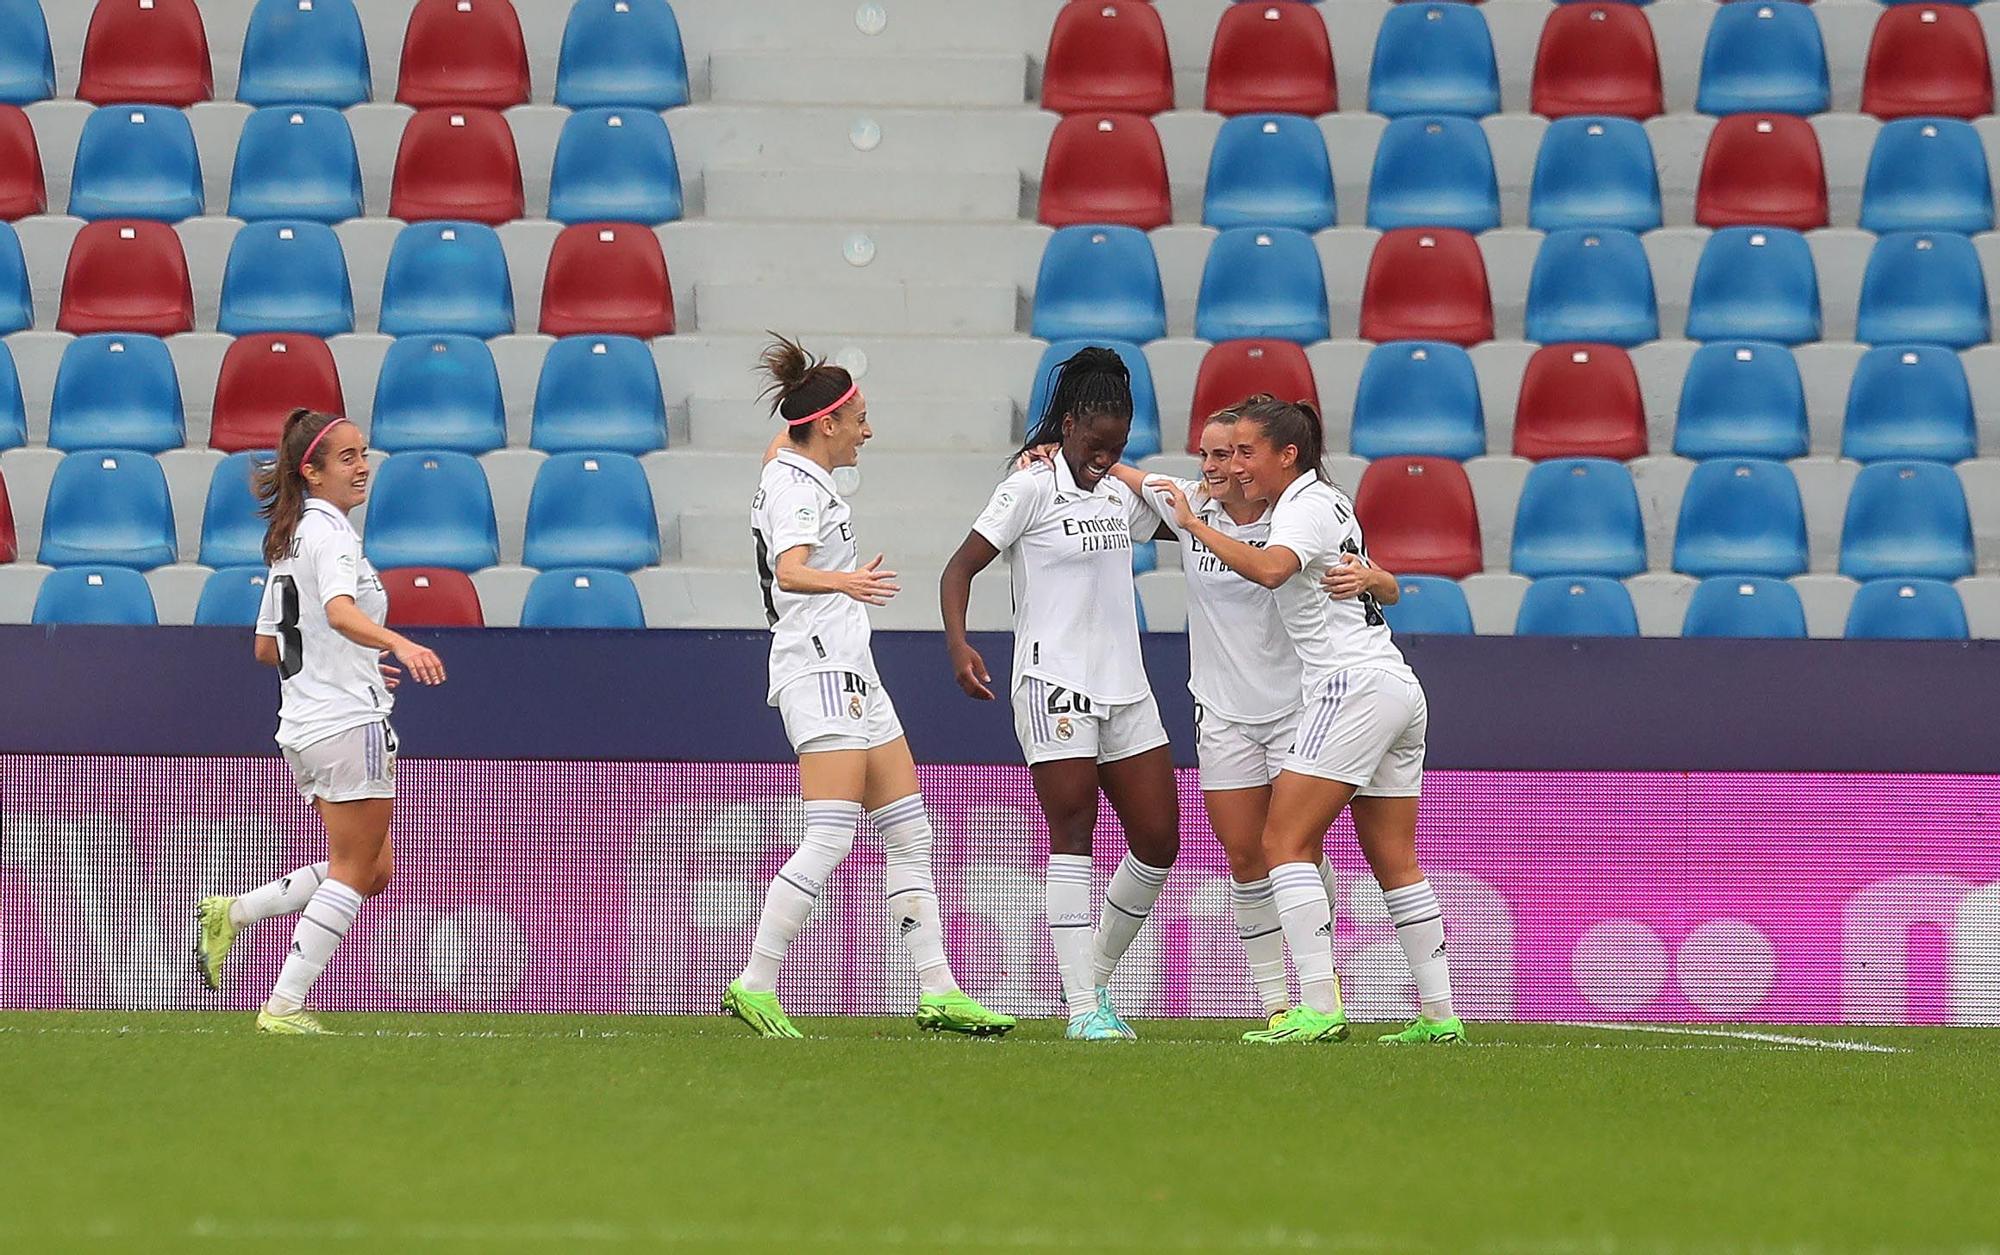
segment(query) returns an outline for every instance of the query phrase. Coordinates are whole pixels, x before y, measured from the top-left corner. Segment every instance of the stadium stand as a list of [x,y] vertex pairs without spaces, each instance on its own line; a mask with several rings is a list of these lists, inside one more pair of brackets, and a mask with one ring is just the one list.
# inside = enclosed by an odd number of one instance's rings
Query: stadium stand
[[689,104],[688,74],[681,30],[668,0],[578,0],[570,10],[564,26],[554,94],[554,103],[576,110],[610,106],[644,110],[665,110]]
[[216,465],[210,480],[202,514],[199,564],[213,568],[256,567],[262,563],[262,550],[266,527],[253,486],[254,473],[260,463],[270,461],[269,453],[248,451],[231,454]]
[[326,342],[315,337],[285,333],[261,333],[242,336],[231,341],[218,367],[211,417],[209,446],[227,453],[275,449],[285,417],[296,407],[345,414],[347,409],[335,359]]
[[1196,306],[1196,337],[1210,341],[1261,338],[1290,340],[1302,344],[1327,339],[1330,325],[1325,280],[1313,241],[1306,233],[1294,229],[1240,227],[1222,231],[1212,243],[1203,271]]
[[1703,580],[1691,595],[1681,632],[1684,637],[1715,638],[1802,638],[1808,635],[1804,607],[1797,591],[1783,580],[1764,577],[1719,576]]
[[408,336],[391,343],[379,369],[369,434],[370,446],[391,454],[413,450],[443,450],[479,455],[506,445],[505,409],[498,369],[490,347],[480,338],[461,335]]
[[1978,439],[1971,391],[1963,363],[1955,352],[1938,345],[1901,345],[1870,348],[1856,363],[1847,396],[1841,439],[1841,456],[1860,462],[1911,460],[1957,463],[1976,456]]
[[1808,566],[1807,535],[1804,507],[1796,479],[1785,463],[1751,459],[1721,459],[1696,465],[1683,493],[1672,562],[1676,571],[1699,578],[1718,576],[1765,576],[1783,578],[1804,574]]
[[486,474],[477,460],[466,454],[442,451],[421,451],[387,458],[371,480],[363,551],[379,571],[400,567],[447,567],[467,574],[499,563],[499,540],[492,495]]
[[22,106],[55,96],[56,80],[52,50],[46,21],[39,0],[0,0],[0,102]]
[[1514,630],[1519,636],[1636,636],[1640,634],[1636,611],[1630,592],[1616,579],[1599,576],[1557,576],[1535,580],[1524,593]]
[[1538,463],[1529,473],[1520,492],[1512,540],[1512,562],[1515,572],[1531,577],[1592,575],[1620,579],[1640,573],[1646,566],[1645,530],[1633,476],[1622,463],[1595,458],[1569,458]]
[[1484,415],[1474,363],[1465,349],[1453,344],[1420,341],[1383,344],[1370,351],[1355,392],[1350,443],[1355,455],[1373,459],[1404,455],[1464,460],[1484,454],[1487,442]]
[[1628,346],[1659,338],[1659,321],[1652,272],[1639,237],[1623,230],[1571,228],[1549,232],[1542,240],[1527,287],[1525,338],[1538,343],[1589,342]]
[[1647,454],[1647,435],[1640,381],[1629,354],[1613,344],[1553,344],[1537,349],[1524,368],[1514,414],[1513,449],[1515,456],[1537,461],[1573,457],[1636,459]]
[[1840,572],[1857,580],[1924,578],[1954,580],[1971,574],[1974,566],[1970,516],[1962,485],[1949,467],[1926,462],[1894,461],[1869,464],[1856,476],[1848,498],[1841,542]]
[[1476,118],[1499,112],[1501,101],[1500,83],[1493,42],[1484,15],[1477,6],[1454,3],[1416,3],[1392,7],[1384,13],[1376,39],[1368,78],[1370,111],[1393,117],[1416,114],[1458,114]]
[[1313,9],[1294,0],[1267,0],[1258,4],[1232,5],[1222,11],[1214,34],[1206,74],[1204,108],[1225,115],[1280,113],[1316,116],[1337,110],[1336,66],[1326,24]]
[[1368,226],[1386,230],[1401,227],[1445,227],[1478,233],[1500,225],[1499,193],[1492,155],[1484,131],[1474,119],[1440,115],[1413,115],[1393,118],[1379,138],[1370,183]]
[[1973,10],[1952,4],[1909,4],[1884,7],[1874,29],[1863,74],[1861,111],[1885,119],[1920,117],[1972,118],[1993,113],[1993,78],[1983,26]]
[[364,209],[363,185],[357,149],[348,121],[338,110],[322,106],[293,106],[258,109],[245,120],[234,158],[228,213],[243,220],[291,219],[333,224],[362,216]]
[[78,335],[101,331],[121,331],[166,336],[194,329],[193,295],[186,256],[179,235],[165,223],[130,220],[109,220],[86,224],[74,237],[63,281],[56,329]]
[[657,237],[642,227],[626,224],[588,223],[566,226],[553,244],[542,289],[540,332],[554,337],[588,334],[626,335],[647,338],[669,335],[675,331],[675,309],[666,260]]
[[1678,456],[1697,460],[1732,457],[1787,459],[1807,456],[1810,438],[1805,387],[1794,353],[1782,346],[1751,341],[1720,341],[1700,346],[1686,364],[1677,406],[1673,450]]
[[25,445],[27,438],[26,410],[17,368],[12,354],[4,340],[0,340],[0,451]]
[[1051,137],[1042,174],[1038,220],[1053,227],[1081,224],[1119,224],[1145,230],[1165,225],[1173,218],[1165,155],[1151,120],[1139,114],[1083,113],[1062,118]]
[[1165,336],[1167,320],[1161,275],[1152,245],[1143,232],[1124,226],[1074,226],[1060,228],[1047,238],[1034,291],[1032,334],[1046,340],[1096,337],[1143,343]]
[[1399,601],[1382,609],[1392,631],[1397,634],[1469,635],[1475,630],[1464,591],[1454,581],[1430,576],[1405,576],[1400,579]]
[[1566,118],[1580,115],[1611,116],[1643,121],[1665,112],[1661,70],[1654,34],[1642,8],[1626,3],[1564,4],[1547,9],[1534,62],[1531,95],[1533,112],[1552,118]]
[[1993,195],[1987,159],[1977,131],[1968,122],[1942,118],[1903,118],[1884,123],[1875,140],[1862,189],[1859,225],[1868,231],[1945,231],[1971,234],[1992,229],[1994,221]]
[[1043,68],[1042,107],[1061,114],[1097,111],[1120,111],[1152,115],[1171,109],[1174,99],[1173,75],[1165,29],[1158,12],[1142,0],[1102,3],[1098,0],[1069,0],[1056,15]]
[[1696,201],[1696,222],[1713,227],[1748,225],[1787,227],[1803,231],[1828,225],[1828,197],[1823,159],[1817,134],[1806,120],[1786,114],[1738,114],[1720,119],[1712,130],[1702,165]]
[[1855,592],[1844,630],[1848,639],[1967,639],[1969,632],[1963,601],[1951,584],[1935,579],[1885,579],[1866,582]]
[[51,400],[48,445],[63,452],[104,448],[137,450],[155,455],[185,444],[185,423],[181,388],[172,356],[163,340],[148,336],[101,333],[79,337],[64,347]]
[[388,625],[394,627],[482,627],[486,625],[483,609],[476,586],[464,572],[448,568],[397,568],[384,570],[380,574],[390,599]]
[[1704,113],[1720,115],[1759,112],[1776,112],[1806,115],[1826,112],[1831,101],[1830,77],[1821,30],[1812,7],[1797,0],[1757,0],[1753,3],[1716,5],[1701,60],[1697,109]]
[[1402,228],[1384,232],[1374,244],[1361,297],[1360,336],[1367,340],[1435,339],[1468,346],[1493,338],[1494,314],[1485,263],[1474,237],[1460,230]]
[[372,73],[364,30],[354,0],[258,0],[245,29],[235,98],[252,106],[324,106],[338,111],[364,102],[372,98]]
[[213,97],[213,78],[210,51],[202,16],[195,0],[98,0],[92,12],[82,51],[76,98],[100,105],[146,103],[182,108]]
[[1948,232],[1895,232],[1879,236],[1871,253],[1862,282],[1855,335],[1863,343],[1931,343],[1964,350],[1992,338],[1987,292],[1979,254],[1968,237]]
[[268,573],[260,554],[253,564],[215,570],[204,580],[192,621],[201,626],[251,627],[255,625],[262,604]]
[[0,221],[10,221],[47,212],[47,195],[39,148],[33,128],[25,112],[12,104],[0,104]]
[[1802,234],[1789,229],[1735,226],[1716,230],[1703,246],[1689,300],[1686,333],[1691,340],[1751,339],[1794,345],[1821,338],[1821,308],[1819,284],[1811,249]]
[[539,573],[528,588],[520,617],[522,627],[555,628],[633,629],[645,627],[644,610],[637,587],[626,572],[601,568],[560,568]]
[[530,82],[527,49],[519,18],[509,0],[419,0],[410,12],[403,43],[396,100],[416,108],[497,109],[528,103]]
[[33,296],[24,254],[15,227],[0,221],[0,335],[28,329],[34,326]]
[[1365,532],[1370,558],[1400,575],[1431,575],[1459,579],[1479,571],[1483,564],[1479,522],[1472,488],[1462,465],[1450,459],[1426,457],[1390,457],[1371,462],[1362,477],[1354,498],[1357,515],[1366,519]]
[[175,222],[202,214],[204,203],[202,171],[188,117],[179,109],[150,105],[122,105],[99,108],[89,116],[78,142],[70,185],[69,214],[87,221],[118,218],[138,218]]
[[389,215],[405,221],[460,220],[498,225],[523,217],[525,206],[521,169],[513,135],[504,115],[493,109],[441,108],[418,110],[405,127],[396,158]]
[[1209,162],[1203,202],[1203,223],[1221,229],[1245,226],[1288,227],[1310,232],[1332,227],[1336,220],[1336,191],[1325,138],[1310,118],[1273,114],[1253,114],[1227,119],[1218,130]]
[[463,334],[486,338],[510,334],[515,328],[514,290],[502,241],[490,226],[468,222],[411,223],[397,234],[383,277],[379,331],[394,336],[417,334]]
[[537,472],[528,506],[523,561],[532,568],[605,567],[628,572],[656,564],[662,552],[654,500],[643,468],[631,455],[611,453],[563,453],[549,456]]
[[668,442],[667,417],[658,368],[644,341],[632,337],[580,336],[556,340],[543,360],[534,399],[531,446],[547,453],[606,451],[638,456],[664,448]]
[[[680,219],[683,212],[682,181],[670,131],[659,114],[624,106],[577,110],[565,121],[555,150],[550,178],[549,218],[568,224],[609,221],[654,225]],[[1161,184],[1164,196],[1165,178],[1162,167]]]
[[90,450],[70,453],[62,459],[49,486],[41,530],[39,561],[49,566],[112,565],[148,570],[174,561],[177,550],[175,522],[166,480],[159,463],[150,455],[124,450]]
[[4,477],[0,477],[0,562],[9,563],[14,562],[18,556],[18,537]]
[[348,265],[339,237],[325,223],[296,220],[251,222],[238,231],[231,244],[221,286],[217,330],[234,335],[285,331],[324,338],[354,331],[355,315]]
[[1194,383],[1187,452],[1195,452],[1205,418],[1251,395],[1266,393],[1283,400],[1306,401],[1321,409],[1319,393],[1311,361],[1302,347],[1287,340],[1248,339],[1217,343],[1203,352]]
[[83,624],[125,626],[154,626],[158,622],[152,590],[144,576],[127,568],[108,566],[81,566],[52,572],[42,581],[33,606],[32,622],[36,624]]
[[1612,228],[1636,232],[1649,231],[1662,225],[1661,193],[1653,149],[1643,126],[1627,117],[1563,117],[1550,122],[1537,152],[1529,198],[1529,226],[1549,232],[1570,228]]

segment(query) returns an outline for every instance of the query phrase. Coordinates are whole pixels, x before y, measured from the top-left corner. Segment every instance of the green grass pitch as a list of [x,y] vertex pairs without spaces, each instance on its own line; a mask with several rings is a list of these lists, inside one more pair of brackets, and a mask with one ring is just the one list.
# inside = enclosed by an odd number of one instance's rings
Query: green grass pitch
[[258,1038],[244,1014],[20,1013],[0,1015],[0,1251],[972,1251],[1005,1250],[1453,1252],[1511,1255],[2000,1251],[2000,1033],[1974,1030],[1770,1029],[1772,1036],[1893,1047],[1879,1052],[1789,1041],[1543,1026],[1477,1026],[1472,1046],[1380,1049],[1365,1025],[1342,1047],[1256,1048],[1235,1042],[1243,1022],[1141,1022],[1138,1044],[1067,1044],[1048,1020],[998,1042],[920,1036],[903,1020],[801,1020],[807,1042],[762,1042],[723,1018],[349,1015],[328,1018],[348,1036],[317,1040]]

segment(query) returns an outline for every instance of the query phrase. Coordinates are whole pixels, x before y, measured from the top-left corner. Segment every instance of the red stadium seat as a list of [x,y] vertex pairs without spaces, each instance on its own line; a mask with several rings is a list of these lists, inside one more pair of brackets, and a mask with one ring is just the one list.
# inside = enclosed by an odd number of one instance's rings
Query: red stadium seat
[[14,562],[18,555],[18,539],[4,476],[0,476],[0,563]]
[[409,18],[402,54],[397,101],[416,107],[480,107],[500,109],[528,102],[530,82],[525,43],[519,19],[509,0],[419,0]]
[[1041,106],[1057,113],[1117,111],[1151,115],[1173,108],[1173,78],[1163,22],[1151,5],[1137,0],[1070,0],[1056,16],[1044,65]]
[[77,98],[96,104],[145,103],[185,107],[213,97],[213,74],[205,29],[195,0],[99,0],[90,20],[82,54]]
[[1151,229],[1171,222],[1171,202],[1164,152],[1151,120],[1141,114],[1091,113],[1064,117],[1052,135],[1042,175],[1038,218],[1047,225],[1112,224]]
[[39,149],[34,131],[26,114],[16,106],[0,104],[0,221],[10,221],[47,212],[47,199]]
[[1233,4],[1224,10],[1214,38],[1207,73],[1205,109],[1226,115],[1272,112],[1317,115],[1334,112],[1338,108],[1334,61],[1326,24],[1313,5],[1292,0],[1267,0],[1263,3]]
[[1632,4],[1563,4],[1550,7],[1543,27],[1532,78],[1531,109],[1544,116],[1605,115],[1647,119],[1664,112],[1660,63],[1653,32],[1643,8]]
[[287,333],[262,333],[242,336],[231,343],[221,363],[214,399],[210,447],[227,452],[275,449],[284,420],[292,410],[303,407],[327,413],[346,414],[346,404],[333,356],[325,341],[306,335]]
[[525,208],[521,171],[513,133],[503,114],[491,109],[424,109],[408,119],[396,158],[389,215],[404,220],[463,220],[498,225],[523,217]]
[[644,338],[672,334],[675,327],[674,303],[666,262],[658,239],[647,227],[629,224],[585,223],[564,228],[551,250],[543,290],[539,330],[545,335],[620,334]]
[[180,238],[172,226],[155,221],[103,220],[84,225],[71,246],[63,285],[57,329],[74,334],[117,331],[165,336],[192,330],[194,312],[188,266]]
[[1433,339],[1468,346],[1493,338],[1492,303],[1482,254],[1472,234],[1458,229],[1402,228],[1382,233],[1372,254],[1362,296],[1360,335],[1365,340]]
[[1537,349],[1526,366],[1518,396],[1512,449],[1516,456],[1536,460],[1570,457],[1592,457],[1627,460],[1646,456],[1648,447],[1645,413],[1636,371],[1626,350],[1609,344],[1550,344]]
[[1994,112],[1993,75],[1981,22],[1971,9],[1948,4],[1933,6],[1905,5],[1883,8],[1875,28],[1865,64],[1861,111],[1886,119],[1915,116],[1973,118]]
[[1188,452],[1198,452],[1201,429],[1209,416],[1254,394],[1267,393],[1286,401],[1307,401],[1319,408],[1319,397],[1312,367],[1301,345],[1286,340],[1247,339],[1216,343],[1205,353],[1195,382],[1187,445]]
[[1709,227],[1744,226],[1773,226],[1809,230],[1829,224],[1827,183],[1818,135],[1806,119],[1793,115],[1739,114],[1720,118],[1710,136],[1702,165],[1696,201],[1696,222]]
[[1363,522],[1365,543],[1371,560],[1398,575],[1431,575],[1459,579],[1483,570],[1483,553],[1477,511],[1469,480],[1462,464],[1446,458],[1398,456],[1372,461],[1363,475],[1355,497],[1356,514]]
[[483,611],[475,585],[467,574],[453,569],[413,567],[385,570],[379,573],[389,597],[387,627],[398,628],[485,627]]

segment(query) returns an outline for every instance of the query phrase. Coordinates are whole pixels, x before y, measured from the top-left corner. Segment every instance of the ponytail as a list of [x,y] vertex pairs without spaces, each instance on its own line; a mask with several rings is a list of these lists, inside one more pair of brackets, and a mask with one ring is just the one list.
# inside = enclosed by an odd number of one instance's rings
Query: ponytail
[[274,460],[257,465],[252,484],[260,503],[260,514],[269,521],[262,551],[267,564],[276,564],[288,554],[304,511],[309,488],[302,472],[309,456],[313,466],[323,466],[327,453],[319,438],[330,426],[347,420],[338,416],[302,408],[293,410],[285,420]]
[[854,379],[846,369],[829,363],[827,359],[809,354],[799,343],[770,331],[773,341],[760,354],[759,369],[771,381],[759,396],[770,400],[772,413],[787,422],[791,439],[803,445],[810,437],[812,425],[802,420],[839,405],[854,388]]
[[1324,466],[1324,431],[1320,414],[1311,403],[1278,401],[1267,398],[1246,403],[1238,415],[1239,421],[1255,423],[1274,448],[1281,449],[1289,445],[1298,448],[1297,466],[1303,471],[1310,471],[1323,481],[1332,482]]
[[1108,417],[1129,422],[1134,412],[1129,369],[1115,350],[1090,345],[1077,351],[1057,367],[1043,412],[1033,423],[1022,446],[1009,459],[1010,464],[1031,448],[1063,441],[1063,421],[1068,417],[1082,421],[1098,417]]

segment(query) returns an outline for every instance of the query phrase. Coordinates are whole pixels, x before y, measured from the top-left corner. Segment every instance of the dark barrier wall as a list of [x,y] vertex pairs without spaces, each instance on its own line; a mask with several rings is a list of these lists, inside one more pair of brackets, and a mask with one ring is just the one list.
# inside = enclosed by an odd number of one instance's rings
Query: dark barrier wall
[[[1662,639],[1418,638],[1402,642],[1428,693],[1431,711],[1429,766],[1438,769],[2000,773],[2000,642],[1713,641]],[[790,757],[776,713],[763,704],[766,636],[753,632],[570,632],[491,630],[419,633],[445,656],[453,680],[439,691],[403,687],[395,720],[408,752],[420,757],[495,760],[778,762]],[[276,677],[251,661],[249,634],[222,628],[47,628],[0,626],[0,752],[214,756],[274,753]],[[936,633],[880,633],[875,656],[921,763],[1018,763],[1006,702],[974,703],[957,691]],[[1146,636],[1147,667],[1183,766],[1193,762],[1184,635]],[[975,638],[994,676],[1009,674],[1009,636]]]

